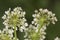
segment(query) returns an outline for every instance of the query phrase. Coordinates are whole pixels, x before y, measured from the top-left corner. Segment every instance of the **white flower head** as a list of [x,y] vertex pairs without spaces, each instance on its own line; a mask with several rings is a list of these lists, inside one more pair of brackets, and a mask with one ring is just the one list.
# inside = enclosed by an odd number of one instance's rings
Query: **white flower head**
[[2,30],[0,30],[0,39],[3,40],[12,40],[13,36],[13,31],[14,33],[13,29],[9,29],[5,28]]
[[28,30],[26,30],[24,38],[30,40],[39,40],[43,39],[44,40],[45,38],[46,31],[45,33],[45,29],[47,28],[43,26],[39,31],[38,27],[35,27],[35,26],[31,24],[31,26],[30,24]]
[[[57,18],[55,17],[55,14],[48,10],[47,9],[42,9],[42,8],[38,10],[35,10],[35,14],[32,15],[34,17],[34,20],[33,20],[34,22],[32,22],[32,25],[33,23],[35,24],[35,23],[38,23],[39,24],[39,21],[40,23],[44,21],[45,24],[49,24],[51,22],[52,23],[55,24],[55,21],[58,21]],[[40,21],[42,21],[40,22]]]
[[35,14],[32,15],[34,18],[31,25],[29,25],[28,30],[26,30],[24,38],[30,40],[43,40],[47,37],[45,37],[46,33],[45,31],[46,29],[46,25],[47,27],[50,23],[51,21],[54,25],[56,20],[57,22],[57,18],[55,17],[55,13],[54,15],[51,11],[46,10],[48,9],[42,9],[42,8],[38,10],[35,10]]
[[13,10],[12,12],[10,7],[8,11],[5,11],[5,15],[1,18],[5,21],[3,23],[5,26],[14,28],[15,25],[17,29],[18,26],[20,30],[20,26],[21,28],[24,24],[24,27],[28,26],[28,25],[25,18],[25,13],[26,15],[25,11],[23,11],[21,7],[17,7],[13,9]]

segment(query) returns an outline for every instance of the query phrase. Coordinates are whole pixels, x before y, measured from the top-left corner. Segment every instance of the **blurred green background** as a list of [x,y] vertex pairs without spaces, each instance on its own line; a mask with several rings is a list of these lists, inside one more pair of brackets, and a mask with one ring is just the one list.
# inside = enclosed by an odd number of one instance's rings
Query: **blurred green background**
[[[23,10],[26,11],[26,18],[29,24],[30,24],[33,19],[32,16],[33,13],[34,15],[34,10],[37,9],[42,8],[46,8],[56,14],[56,16],[58,20],[58,23],[57,21],[55,25],[51,24],[48,26],[46,32],[47,32],[46,37],[46,39],[44,40],[55,40],[53,39],[57,36],[60,37],[60,0],[0,0],[0,29],[4,28],[5,26],[1,23],[3,22],[1,17],[5,14],[3,13],[10,8],[14,9],[14,8],[18,6],[21,7],[22,7]],[[18,31],[17,32],[18,38],[21,40],[23,40],[23,36],[25,34]]]

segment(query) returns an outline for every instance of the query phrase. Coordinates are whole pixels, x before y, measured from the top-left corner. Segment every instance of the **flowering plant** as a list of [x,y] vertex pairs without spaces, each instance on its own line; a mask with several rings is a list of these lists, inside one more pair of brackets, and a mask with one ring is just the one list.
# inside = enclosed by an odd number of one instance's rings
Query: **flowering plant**
[[[25,33],[24,38],[24,40],[43,40],[47,37],[45,37],[46,34],[45,29],[46,31],[46,26],[47,26],[51,23],[55,24],[55,21],[57,21],[57,18],[55,17],[55,13],[54,15],[51,11],[49,11],[46,9],[42,9],[42,8],[38,10],[35,10],[35,14],[32,15],[33,19],[34,18],[31,24],[29,26],[25,17],[26,12],[21,9],[23,8],[19,7],[17,7],[13,9],[13,10],[12,12],[10,7],[8,11],[5,11],[5,15],[1,18],[5,21],[2,23],[6,26],[5,27],[2,31],[0,29],[0,40],[19,40],[19,38],[17,38],[17,34],[16,31],[17,29],[21,31],[19,32],[24,32]],[[13,34],[14,32],[14,36]]]

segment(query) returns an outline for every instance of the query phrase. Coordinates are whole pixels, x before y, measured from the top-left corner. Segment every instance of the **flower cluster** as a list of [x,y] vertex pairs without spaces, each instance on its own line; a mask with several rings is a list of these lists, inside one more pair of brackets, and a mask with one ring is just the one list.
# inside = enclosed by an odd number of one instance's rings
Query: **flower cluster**
[[60,40],[60,38],[57,37],[53,40]]
[[15,32],[11,29],[4,28],[3,30],[0,30],[0,40],[12,40],[13,36],[13,32]]
[[48,25],[50,22],[54,24],[56,23],[54,22],[58,20],[57,19],[55,16],[55,14],[54,14],[50,11],[49,11],[46,9],[38,9],[40,10],[35,10],[35,14],[31,15],[35,18],[34,19],[32,22],[33,25],[35,22],[35,26],[38,22],[40,25],[42,21],[43,23]]
[[[5,15],[1,18],[4,20],[3,24],[5,25],[7,29],[5,30],[5,29],[3,30],[10,33],[12,34],[6,34],[2,35],[2,34],[1,32],[1,36],[5,37],[5,36],[3,35],[7,35],[9,38],[10,39],[3,39],[6,40],[20,40],[16,38],[18,37],[17,36],[16,31],[18,27],[19,29],[22,33],[27,25],[28,27],[28,25],[25,18],[25,13],[26,15],[25,11],[22,10],[21,7],[17,7],[13,9],[13,10],[12,12],[10,7],[8,11],[5,11]],[[13,36],[12,29],[14,31],[14,38]],[[11,29],[9,29],[10,27]],[[6,37],[6,38],[7,38],[8,37]],[[11,37],[12,38],[10,38],[10,37]],[[1,40],[2,40],[2,39],[1,38]]]
[[[6,26],[5,27],[2,31],[0,30],[0,40],[20,40],[17,38],[17,34],[16,31],[18,28],[21,32],[25,32],[25,35],[24,35],[24,40],[44,40],[46,38],[45,35],[46,35],[45,29],[46,30],[46,26],[48,26],[51,23],[55,24],[55,21],[58,21],[57,18],[55,17],[55,14],[52,13],[51,11],[48,11],[47,9],[39,9],[39,10],[35,10],[35,14],[32,15],[34,19],[33,20],[32,23],[28,26],[28,23],[26,22],[27,20],[25,19],[25,14],[26,14],[25,11],[22,10],[21,7],[17,7],[13,9],[13,11],[12,12],[10,7],[8,11],[5,11],[5,15],[2,18],[5,21],[3,23]],[[57,39],[59,40],[57,37],[55,40],[57,40]],[[13,33],[15,34],[13,35]],[[28,26],[28,27],[27,26]]]
[[41,40],[45,39],[45,36],[44,35],[46,34],[45,29],[47,28],[43,26],[39,31],[38,33],[38,27],[36,27],[32,25],[31,24],[25,33],[25,37],[24,35],[25,40],[27,39],[28,40]]
[[35,10],[35,14],[32,15],[34,18],[31,25],[29,27],[25,33],[25,37],[24,35],[25,40],[44,40],[45,39],[46,31],[45,33],[46,27],[47,26],[50,24],[51,21],[54,25],[56,20],[57,22],[57,18],[54,16],[56,15],[51,13],[53,12],[46,10],[48,9],[38,9],[40,10]]
[[13,28],[14,29],[15,27],[17,31],[17,27],[19,27],[19,29],[22,33],[24,31],[21,29],[24,29],[26,25],[27,27],[28,25],[25,18],[25,13],[26,15],[25,11],[22,10],[21,7],[17,7],[13,9],[13,10],[12,12],[10,7],[8,11],[5,11],[5,15],[1,18],[5,21],[3,23],[5,26]]

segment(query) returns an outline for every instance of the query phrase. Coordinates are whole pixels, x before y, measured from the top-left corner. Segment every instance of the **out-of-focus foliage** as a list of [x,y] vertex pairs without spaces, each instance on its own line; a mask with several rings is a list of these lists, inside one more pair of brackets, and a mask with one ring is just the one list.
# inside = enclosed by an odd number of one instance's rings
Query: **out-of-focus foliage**
[[[30,24],[33,18],[32,19],[32,14],[33,14],[35,9],[44,8],[45,9],[46,8],[56,14],[58,21],[55,25],[52,25],[52,24],[48,26],[46,32],[47,32],[46,39],[44,40],[53,40],[56,36],[60,37],[60,1],[58,0],[0,0],[0,29],[4,28],[4,25],[2,23],[3,21],[1,17],[2,17],[6,9],[7,11],[9,7],[10,8],[13,8],[18,7],[16,6],[22,7],[23,10],[26,11],[26,18],[29,24]],[[18,31],[17,30],[17,34],[20,40],[23,40],[23,37],[24,33],[22,33]],[[20,35],[20,36],[19,37],[19,35]]]

